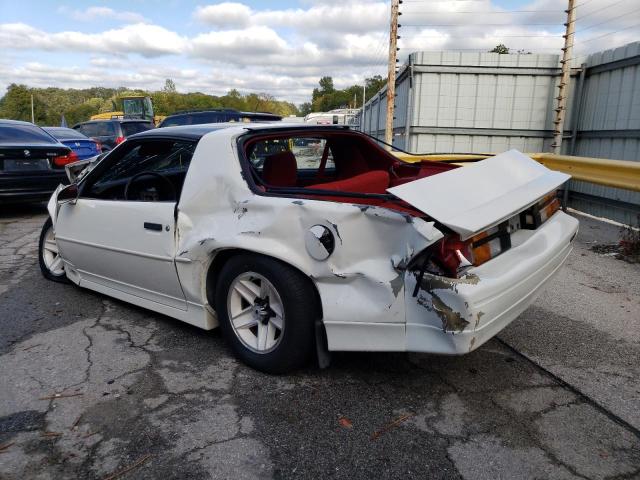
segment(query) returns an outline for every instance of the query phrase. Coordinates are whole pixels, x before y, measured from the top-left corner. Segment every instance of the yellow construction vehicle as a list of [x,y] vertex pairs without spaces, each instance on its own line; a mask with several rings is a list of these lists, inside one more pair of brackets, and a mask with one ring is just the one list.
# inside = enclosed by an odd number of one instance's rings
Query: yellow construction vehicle
[[104,112],[91,116],[91,120],[110,119],[140,119],[153,121],[156,126],[166,117],[164,116],[154,116],[153,106],[151,97],[140,95],[128,95],[120,97],[123,104],[123,110],[121,111]]

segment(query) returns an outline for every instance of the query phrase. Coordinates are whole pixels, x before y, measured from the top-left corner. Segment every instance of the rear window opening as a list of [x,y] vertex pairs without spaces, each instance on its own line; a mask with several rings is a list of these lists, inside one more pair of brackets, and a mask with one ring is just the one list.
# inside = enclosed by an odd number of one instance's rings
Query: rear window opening
[[39,127],[34,125],[17,124],[1,125],[0,128],[0,144],[10,145],[47,144],[55,144],[58,142],[54,138]]
[[387,192],[388,188],[446,171],[457,167],[453,165],[431,162],[425,162],[412,164],[401,161],[364,135],[347,131],[304,131],[254,136],[245,141],[243,149],[257,193],[278,194],[342,202],[378,205],[409,212],[415,215],[425,216]]

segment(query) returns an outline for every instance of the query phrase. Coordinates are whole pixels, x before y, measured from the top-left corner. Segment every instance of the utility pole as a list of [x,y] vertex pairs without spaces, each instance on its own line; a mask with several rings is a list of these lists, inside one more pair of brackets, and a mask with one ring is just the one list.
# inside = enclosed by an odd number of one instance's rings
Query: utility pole
[[[397,41],[398,25],[399,5],[402,0],[391,0],[391,10],[390,33],[389,49],[388,70],[387,93],[387,105],[385,135],[385,142],[392,145],[393,139],[393,134],[395,91],[396,73],[397,51]],[[392,147],[385,147],[390,150]]]
[[566,107],[570,78],[572,51],[574,43],[575,21],[575,0],[568,0],[567,18],[565,35],[563,35],[565,41],[562,49],[563,53],[561,62],[562,68],[562,72],[558,92],[557,103],[556,114],[554,122],[554,137],[552,145],[553,154],[560,154],[564,130],[564,122],[566,115]]
[[365,130],[365,114],[366,94],[366,78],[365,81],[363,85],[363,94],[362,107],[361,122],[361,126],[360,131],[364,132]]
[[32,123],[36,124],[35,123],[34,116],[34,98],[32,93],[31,95],[31,117]]

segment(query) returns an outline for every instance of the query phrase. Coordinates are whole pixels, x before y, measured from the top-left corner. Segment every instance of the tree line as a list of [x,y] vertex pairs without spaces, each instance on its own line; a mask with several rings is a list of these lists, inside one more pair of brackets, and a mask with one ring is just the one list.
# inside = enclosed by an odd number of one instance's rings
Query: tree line
[[[332,77],[326,76],[319,79],[319,86],[313,90],[311,101],[297,106],[293,103],[274,99],[272,95],[265,93],[242,93],[235,89],[222,96],[211,95],[199,92],[185,93],[177,92],[175,84],[170,78],[166,80],[164,88],[158,91],[150,91],[138,89],[96,87],[81,89],[67,89],[54,87],[44,88],[34,88],[19,84],[11,84],[4,95],[0,99],[0,118],[31,121],[31,99],[33,95],[34,118],[36,124],[43,126],[52,126],[59,125],[63,114],[69,126],[89,119],[92,115],[115,111],[122,111],[122,97],[129,95],[147,95],[152,97],[155,115],[169,115],[178,111],[226,108],[254,112],[269,112],[284,116],[299,115],[330,110],[338,108],[360,108],[362,104],[363,85],[353,85],[344,89],[335,89]],[[380,75],[365,79],[367,101],[387,83]]]
[[299,106],[300,113],[303,115],[313,112],[321,112],[339,108],[362,108],[363,86],[366,85],[366,101],[373,97],[382,87],[386,85],[386,78],[378,75],[368,78],[366,78],[364,84],[354,85],[348,87],[344,89],[335,89],[332,77],[328,76],[322,77],[319,81],[319,87],[313,89],[311,102],[304,103]]
[[128,95],[147,95],[152,97],[155,115],[167,115],[184,110],[196,110],[225,108],[255,112],[269,112],[284,116],[297,115],[299,110],[293,103],[276,100],[272,95],[265,93],[253,93],[243,94],[233,88],[226,95],[218,96],[198,92],[188,93],[178,93],[173,80],[167,79],[164,87],[161,91],[131,90],[123,87],[117,88],[94,87],[85,89],[33,88],[24,85],[10,84],[0,102],[0,118],[31,121],[31,95],[33,98],[35,123],[42,126],[52,126],[59,125],[63,114],[68,125],[88,120],[94,114],[116,111],[122,111],[122,97]]

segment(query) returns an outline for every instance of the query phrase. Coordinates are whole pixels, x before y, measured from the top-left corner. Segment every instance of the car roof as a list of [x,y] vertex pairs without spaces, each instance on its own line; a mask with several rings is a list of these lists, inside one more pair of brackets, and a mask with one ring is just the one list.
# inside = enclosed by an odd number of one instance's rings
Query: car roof
[[188,110],[178,111],[171,114],[165,118],[180,116],[197,115],[202,115],[214,113],[225,114],[236,114],[248,116],[254,115],[257,116],[271,116],[279,118],[282,118],[282,115],[275,114],[270,112],[256,112],[240,111],[233,109],[198,109],[194,110]]
[[40,128],[42,128],[46,131],[61,130],[69,130],[73,132],[75,132],[72,128],[68,127],[52,126],[44,126]]
[[91,120],[83,122],[80,122],[74,125],[74,127],[80,125],[91,123],[117,122],[120,123],[154,123],[150,120],[140,119],[94,119],[96,120]]
[[136,134],[127,138],[131,139],[171,137],[172,138],[181,138],[193,140],[198,140],[208,133],[238,130],[259,131],[290,130],[294,129],[299,130],[311,129],[316,130],[324,130],[349,129],[349,127],[344,125],[322,125],[291,123],[273,122],[227,122],[225,123],[214,123],[178,126],[157,128]]
[[5,119],[0,119],[0,124],[13,125],[23,125],[38,126],[30,122],[17,120]]
[[79,139],[86,140],[88,137],[82,133],[70,127],[50,126],[46,126],[41,128],[50,134],[59,133],[65,132],[68,135],[74,134],[78,136],[75,137],[69,136],[63,140]]

